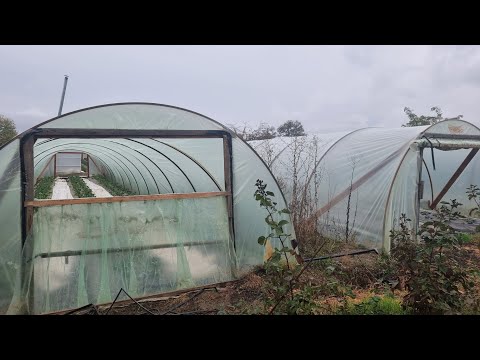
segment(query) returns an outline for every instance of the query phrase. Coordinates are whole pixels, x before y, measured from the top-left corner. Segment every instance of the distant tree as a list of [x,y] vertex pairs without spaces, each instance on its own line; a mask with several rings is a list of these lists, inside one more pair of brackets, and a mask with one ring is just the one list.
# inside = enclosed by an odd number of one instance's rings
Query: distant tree
[[438,107],[432,107],[431,110],[437,114],[434,116],[419,116],[414,113],[412,109],[405,107],[404,110],[405,114],[408,116],[409,120],[407,123],[402,125],[402,127],[411,127],[428,125],[432,125],[445,120],[457,120],[461,119],[464,115],[459,115],[455,117],[451,118],[443,118],[442,110]]
[[257,140],[261,140],[270,139],[276,137],[276,132],[275,127],[269,125],[265,123],[261,123],[256,129],[252,129],[250,126],[245,123],[240,125],[228,124],[229,128],[239,137],[246,141]]
[[10,140],[17,135],[16,127],[14,121],[7,117],[1,114],[0,115],[0,146],[4,145],[6,143]]
[[258,127],[258,128],[252,131],[247,140],[262,140],[275,138],[277,135],[276,131],[274,126],[270,126],[266,123],[261,123]]
[[302,124],[297,120],[288,120],[283,124],[278,127],[277,131],[279,136],[292,137],[298,136],[302,136],[306,135]]

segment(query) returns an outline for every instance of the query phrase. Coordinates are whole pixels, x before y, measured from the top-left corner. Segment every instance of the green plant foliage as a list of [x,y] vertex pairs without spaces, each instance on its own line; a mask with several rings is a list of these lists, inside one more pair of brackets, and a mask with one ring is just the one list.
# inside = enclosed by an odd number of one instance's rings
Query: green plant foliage
[[407,278],[406,283],[408,293],[404,298],[403,306],[410,308],[416,313],[427,314],[435,314],[456,313],[460,311],[474,285],[468,271],[460,265],[457,256],[461,251],[458,235],[452,227],[448,225],[450,221],[462,217],[457,208],[462,205],[455,200],[444,202],[438,211],[439,220],[424,223],[418,234],[422,241],[418,243],[407,226],[409,221],[403,213],[400,219],[400,230],[391,230],[392,247],[392,256],[397,260],[400,274]]
[[113,196],[129,196],[134,194],[129,190],[113,182],[109,179],[107,178],[103,175],[93,175],[92,178],[102,186]]
[[455,236],[457,236],[457,240],[459,244],[468,244],[472,242],[472,236],[469,234],[463,233],[459,233]]
[[53,176],[47,176],[49,177],[44,177],[39,180],[35,187],[35,198],[38,199],[47,199],[51,198],[53,186],[55,181]]
[[68,181],[71,185],[73,189],[74,193],[74,195],[78,198],[82,198],[95,197],[95,196],[91,190],[80,177],[75,175],[76,176],[70,176],[68,177]]
[[257,180],[256,185],[257,189],[254,194],[255,200],[260,202],[260,206],[266,210],[268,214],[264,221],[269,225],[271,233],[266,236],[260,236],[257,241],[261,245],[265,246],[268,239],[278,239],[281,245],[281,248],[275,247],[273,256],[271,257],[271,261],[278,263],[283,258],[285,259],[287,267],[290,267],[288,254],[295,255],[294,250],[288,247],[286,243],[287,239],[292,235],[284,232],[283,227],[289,222],[286,220],[281,220],[277,221],[274,219],[284,213],[289,215],[290,211],[287,209],[277,210],[276,207],[277,203],[273,201],[274,193],[270,191],[266,191],[267,184],[263,184],[263,180]]
[[476,185],[470,185],[467,189],[466,193],[468,197],[469,200],[473,200],[475,203],[475,207],[470,210],[469,215],[472,216],[477,216],[477,218],[480,214],[480,188]]
[[431,108],[431,111],[435,112],[435,116],[419,116],[414,113],[412,109],[405,107],[404,110],[405,114],[408,116],[409,120],[406,124],[402,125],[402,127],[412,127],[417,126],[432,125],[437,123],[441,121],[450,120],[457,120],[461,119],[464,115],[459,115],[455,117],[451,118],[443,118],[442,110],[438,107],[435,106]]
[[307,266],[300,266],[295,260],[297,255],[296,251],[287,244],[288,238],[292,235],[285,232],[284,227],[289,223],[286,219],[281,219],[282,214],[291,214],[287,208],[279,210],[276,207],[277,203],[273,200],[274,193],[266,190],[267,184],[264,184],[262,180],[257,180],[256,185],[257,189],[254,194],[255,199],[260,203],[260,207],[264,208],[268,214],[265,220],[270,229],[270,234],[258,237],[258,243],[264,247],[270,239],[275,251],[263,266],[268,277],[265,286],[265,306],[269,314],[288,314],[303,315],[314,314],[317,305],[314,301],[317,289],[307,284],[300,284],[298,279]]
[[1,114],[0,115],[0,147],[8,142],[17,135],[16,127],[14,121],[11,119]]
[[340,314],[357,315],[403,315],[408,314],[408,310],[405,310],[402,306],[401,301],[391,296],[372,296],[362,300],[360,303],[354,303],[347,300],[345,304],[340,310]]

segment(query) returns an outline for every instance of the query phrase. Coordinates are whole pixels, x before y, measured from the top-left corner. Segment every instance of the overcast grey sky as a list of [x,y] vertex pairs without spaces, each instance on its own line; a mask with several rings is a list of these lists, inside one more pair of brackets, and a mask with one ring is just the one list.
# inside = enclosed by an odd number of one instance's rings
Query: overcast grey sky
[[445,116],[464,115],[464,119],[480,125],[480,46],[472,46],[100,46],[0,46],[0,113],[9,116],[16,122],[18,130],[22,131],[57,114],[65,74],[70,75],[63,113],[106,103],[130,101],[157,102],[186,108],[203,114],[225,124],[239,124],[245,122],[255,125],[266,122],[276,126],[290,119],[300,120],[307,131],[332,132],[371,126],[398,127],[407,120],[402,108],[409,106],[418,114],[430,114],[430,106],[441,106]]

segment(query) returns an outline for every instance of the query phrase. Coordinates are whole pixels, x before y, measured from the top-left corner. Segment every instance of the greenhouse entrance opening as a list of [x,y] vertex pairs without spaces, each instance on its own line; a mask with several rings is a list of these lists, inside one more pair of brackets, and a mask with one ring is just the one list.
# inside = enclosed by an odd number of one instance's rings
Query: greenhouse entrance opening
[[[24,237],[24,265],[22,287],[28,300],[29,313],[46,313],[75,308],[91,303],[98,304],[112,302],[121,288],[134,298],[141,298],[168,291],[226,281],[233,278],[235,265],[232,190],[231,137],[226,131],[89,130],[83,129],[37,129],[34,133],[22,140],[26,186],[24,193],[23,229]],[[52,199],[35,199],[34,184],[53,174],[54,181]],[[208,163],[200,163],[181,148],[187,143],[192,148],[198,142],[198,151],[208,151]]]

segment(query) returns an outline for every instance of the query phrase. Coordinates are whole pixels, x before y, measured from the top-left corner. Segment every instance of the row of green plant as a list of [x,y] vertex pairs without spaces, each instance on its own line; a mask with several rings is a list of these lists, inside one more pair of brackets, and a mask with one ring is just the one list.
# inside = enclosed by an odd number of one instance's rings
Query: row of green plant
[[35,187],[35,198],[38,199],[47,199],[51,198],[52,194],[52,190],[54,185],[55,180],[53,176],[49,176],[39,179],[39,180]]
[[92,191],[86,184],[83,180],[83,179],[76,175],[72,176],[68,176],[68,182],[69,182],[74,193],[74,196],[78,198],[82,198],[95,197],[95,196]]
[[135,195],[131,191],[117,184],[109,179],[103,175],[93,175],[92,178],[103,187],[113,196],[124,196]]

